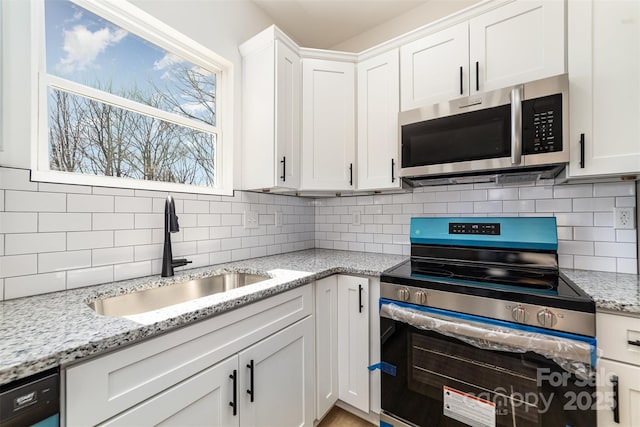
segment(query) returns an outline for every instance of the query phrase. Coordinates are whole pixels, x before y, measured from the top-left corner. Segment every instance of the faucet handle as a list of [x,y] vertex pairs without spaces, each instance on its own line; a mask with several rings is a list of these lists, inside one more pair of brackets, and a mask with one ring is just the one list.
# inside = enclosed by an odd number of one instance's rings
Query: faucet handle
[[179,267],[184,266],[193,262],[184,258],[180,258],[182,259],[173,259],[172,262],[172,266],[175,267]]

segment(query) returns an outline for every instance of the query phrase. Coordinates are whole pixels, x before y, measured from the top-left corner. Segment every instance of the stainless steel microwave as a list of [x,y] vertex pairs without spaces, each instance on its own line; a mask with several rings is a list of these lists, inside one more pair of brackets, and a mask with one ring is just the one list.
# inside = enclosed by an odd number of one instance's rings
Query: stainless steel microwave
[[[515,174],[521,180],[552,177],[558,174],[569,160],[568,125],[568,76],[564,74],[507,88],[474,95],[400,113],[401,161],[400,176],[413,185],[429,185],[434,182],[439,183],[474,182],[496,180]],[[479,177],[489,177],[494,179],[483,179]]]

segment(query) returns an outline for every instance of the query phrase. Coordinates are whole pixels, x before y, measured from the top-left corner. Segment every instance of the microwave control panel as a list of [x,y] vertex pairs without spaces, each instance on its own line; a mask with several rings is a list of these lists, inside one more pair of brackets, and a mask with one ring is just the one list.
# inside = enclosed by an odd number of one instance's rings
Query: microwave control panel
[[550,152],[562,151],[562,125],[563,121],[562,114],[562,93],[550,96],[523,101],[522,105],[523,133],[523,154],[536,154]]

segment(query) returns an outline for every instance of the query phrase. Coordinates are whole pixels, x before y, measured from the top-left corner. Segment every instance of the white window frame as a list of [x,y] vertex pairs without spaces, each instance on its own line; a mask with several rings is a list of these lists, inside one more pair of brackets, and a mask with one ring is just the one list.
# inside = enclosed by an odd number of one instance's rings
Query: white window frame
[[[33,13],[37,52],[37,100],[36,104],[37,126],[36,137],[32,139],[31,152],[31,179],[36,181],[164,191],[228,195],[233,194],[233,63],[216,54],[157,19],[125,1],[101,0],[70,0],[75,4],[140,37],[216,75],[216,126],[155,108],[46,73],[45,27],[44,0],[37,0]],[[215,159],[216,174],[215,185],[211,187],[140,179],[102,176],[72,172],[49,170],[48,133],[48,88],[58,89],[162,120],[204,132],[216,134]]]

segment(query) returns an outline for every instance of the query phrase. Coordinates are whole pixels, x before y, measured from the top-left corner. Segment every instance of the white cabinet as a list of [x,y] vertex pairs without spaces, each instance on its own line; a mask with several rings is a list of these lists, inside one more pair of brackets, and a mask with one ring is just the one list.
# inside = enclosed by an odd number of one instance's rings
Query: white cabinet
[[400,188],[400,181],[398,177],[399,145],[398,119],[399,105],[399,67],[398,48],[359,63],[357,76],[358,84],[358,127],[357,148],[358,160],[357,165],[358,172],[357,187],[361,190],[370,190]]
[[339,383],[339,399],[367,413],[369,412],[369,372],[367,368],[369,360],[369,294],[368,279],[341,275],[338,278],[338,371]]
[[469,91],[469,44],[468,23],[465,22],[427,36],[402,46],[400,50],[401,62],[401,109],[404,111],[468,95]]
[[161,393],[149,399],[143,403],[99,425],[107,427],[143,425],[187,427],[188,426],[203,426],[226,427],[239,426],[240,418],[230,405],[234,398],[233,375],[237,375],[238,363],[238,356],[233,356]]
[[[333,275],[316,282],[316,341],[317,387],[316,391],[317,401],[317,419],[322,418],[338,399],[366,413],[373,407],[379,412],[379,396],[370,396],[370,377],[378,378],[366,368],[370,365],[370,323],[378,322],[378,315],[369,317],[369,306],[373,303],[370,295],[369,279],[344,275]],[[375,336],[375,342],[379,341],[379,336]],[[375,361],[379,361],[379,353]],[[377,335],[378,328],[374,328]]]
[[564,73],[565,71],[564,2],[556,0],[516,0],[468,20],[401,46],[401,110],[407,110],[481,92],[488,91]]
[[[63,412],[67,427],[97,425],[106,421],[123,420],[113,425],[136,425],[134,421],[150,413],[160,422],[167,420],[180,420],[178,424],[190,419],[199,420],[203,410],[202,405],[210,408],[213,419],[225,420],[228,414],[220,409],[231,402],[233,381],[227,377],[237,369],[238,413],[244,407],[248,407],[246,417],[254,421],[264,410],[265,401],[256,398],[280,400],[277,406],[286,408],[285,414],[277,414],[277,420],[291,421],[290,425],[311,425],[313,419],[314,389],[312,301],[313,297],[313,285],[306,285],[256,302],[183,328],[67,368],[64,373],[65,383],[65,405]],[[256,388],[255,405],[244,401],[250,384],[247,357],[254,360]],[[228,358],[235,360],[233,367],[227,366]],[[287,389],[272,386],[287,383]]]
[[320,419],[331,409],[338,399],[338,314],[337,276],[333,275],[316,281],[315,304],[316,339],[316,418]]
[[[598,348],[602,351],[601,357],[598,361],[598,391],[597,395],[600,400],[598,407],[598,427],[614,426],[619,427],[635,427],[640,425],[640,318],[601,313],[596,313],[597,338]],[[614,421],[614,412],[611,408],[617,403],[618,408],[619,422]],[[617,379],[617,397],[614,391],[614,383]]]
[[355,63],[318,59],[306,59],[302,61],[303,72],[302,151],[302,176],[301,189],[306,190],[354,190],[356,177],[355,162]]
[[565,69],[565,23],[564,2],[559,0],[517,0],[469,20],[469,61],[471,68],[471,93],[488,91],[564,73]]
[[282,40],[274,38],[278,31],[272,27],[242,45],[240,49],[243,55],[243,115],[242,119],[243,135],[243,188],[248,189],[279,188],[298,189],[300,182],[300,141],[301,61],[299,55]]
[[[586,176],[631,173],[640,173],[640,83],[640,1],[569,0],[568,5],[568,64],[570,83],[570,137],[571,149],[570,176]],[[581,157],[581,140],[585,156]]]
[[312,318],[308,317],[243,351],[239,354],[240,376],[240,402],[239,413],[242,426],[307,426],[312,427],[314,419],[314,375],[313,338],[314,334]]

